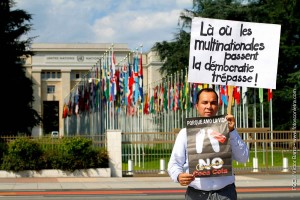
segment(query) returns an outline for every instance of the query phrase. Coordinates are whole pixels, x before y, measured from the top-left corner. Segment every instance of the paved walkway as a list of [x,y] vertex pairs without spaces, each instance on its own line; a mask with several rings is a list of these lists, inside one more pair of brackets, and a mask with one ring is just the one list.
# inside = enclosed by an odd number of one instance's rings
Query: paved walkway
[[[18,191],[27,190],[31,191],[48,190],[91,190],[130,189],[140,189],[153,188],[157,189],[164,188],[173,188],[184,189],[184,187],[179,185],[178,183],[174,183],[169,177],[127,177],[117,178],[113,177],[109,178],[77,178],[71,177],[69,178],[0,178],[0,191]],[[277,175],[266,175],[257,174],[253,175],[236,175],[236,184],[237,188],[248,187],[290,187],[292,191],[294,182],[294,185],[300,193],[299,187],[300,186],[296,187],[297,179],[299,179],[299,175],[295,176],[291,174]]]

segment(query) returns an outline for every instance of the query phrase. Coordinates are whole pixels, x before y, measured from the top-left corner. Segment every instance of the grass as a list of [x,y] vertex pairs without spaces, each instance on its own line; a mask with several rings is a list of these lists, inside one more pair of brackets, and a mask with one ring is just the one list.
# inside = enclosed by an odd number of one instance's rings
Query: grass
[[[282,167],[283,165],[283,159],[284,157],[288,159],[288,166],[292,166],[295,159],[293,159],[293,152],[291,151],[274,151],[273,154],[273,166],[272,165],[272,161],[271,152],[268,152],[268,155],[264,152],[260,151],[257,152],[258,163],[258,167],[267,167],[265,166],[271,167]],[[235,161],[233,161],[233,167],[236,168],[249,167],[253,167],[253,158],[255,158],[255,152],[253,151],[250,152],[249,161],[246,163],[239,163]],[[295,164],[298,166],[299,166],[299,162]]]
[[[288,166],[293,166],[293,162],[298,159],[293,159],[293,152],[284,150],[279,151],[279,150],[273,152],[273,166],[272,166],[271,153],[272,152],[268,152],[268,156],[265,152],[258,150],[257,154],[258,162],[258,167],[265,167],[268,165],[269,169],[271,167],[281,167],[283,166],[283,159],[284,157],[288,159]],[[135,161],[133,161],[133,170],[137,171],[140,170],[159,170],[160,168],[160,160],[162,157],[165,161],[165,168],[167,168],[167,165],[169,160],[169,156],[153,156],[149,155],[144,157],[144,161],[141,155],[140,159],[137,159],[135,163]],[[255,152],[251,150],[248,163],[239,163],[235,161],[233,161],[233,167],[236,168],[243,168],[247,167],[252,168],[253,166],[253,159],[255,156]],[[123,170],[127,170],[128,168],[128,162],[127,160],[122,163]],[[295,163],[298,167],[300,165],[299,161]]]

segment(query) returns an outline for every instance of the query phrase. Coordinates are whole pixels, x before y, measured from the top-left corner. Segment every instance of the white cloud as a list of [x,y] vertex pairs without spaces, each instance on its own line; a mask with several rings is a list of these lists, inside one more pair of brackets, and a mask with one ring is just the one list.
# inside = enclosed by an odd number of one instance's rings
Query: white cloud
[[123,43],[127,43],[130,48],[134,48],[143,43],[145,50],[149,50],[153,46],[155,42],[160,42],[164,40],[168,41],[174,38],[174,32],[176,32],[179,13],[185,8],[191,8],[192,4],[192,0],[123,0],[52,0],[48,1],[32,0],[16,0],[17,8],[25,10],[32,15],[33,29],[28,36],[40,36],[33,42],[56,43]]

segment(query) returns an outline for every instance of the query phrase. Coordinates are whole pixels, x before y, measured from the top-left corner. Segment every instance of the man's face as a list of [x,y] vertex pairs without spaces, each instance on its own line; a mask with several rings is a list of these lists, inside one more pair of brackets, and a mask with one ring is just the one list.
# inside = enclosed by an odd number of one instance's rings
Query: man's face
[[200,117],[209,117],[214,116],[217,114],[218,110],[218,105],[217,98],[214,92],[206,92],[204,91],[200,94],[199,99],[199,100],[196,105],[197,110]]

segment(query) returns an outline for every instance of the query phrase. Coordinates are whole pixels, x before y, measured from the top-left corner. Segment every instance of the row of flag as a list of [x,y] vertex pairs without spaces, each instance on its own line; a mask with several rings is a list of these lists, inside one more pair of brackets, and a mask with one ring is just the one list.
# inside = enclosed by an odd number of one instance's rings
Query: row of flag
[[[83,80],[83,81],[74,88],[69,96],[65,101],[63,111],[63,118],[76,114],[94,110],[102,106],[113,106],[115,111],[118,111],[122,108],[126,108],[127,115],[134,115],[138,112],[145,114],[175,111],[180,110],[189,110],[196,105],[197,94],[200,89],[209,87],[214,88],[219,97],[219,105],[228,105],[228,86],[224,85],[214,85],[195,83],[188,83],[186,73],[177,73],[171,77],[165,78],[159,83],[155,85],[151,84],[144,88],[143,83],[142,53],[137,53],[120,66],[116,66],[113,50],[95,66]],[[248,88],[236,86],[233,89],[233,99],[232,103],[237,105],[247,103],[247,94]],[[262,104],[263,101],[263,89],[259,88],[259,99]],[[272,100],[272,90],[268,88],[268,101]]]

